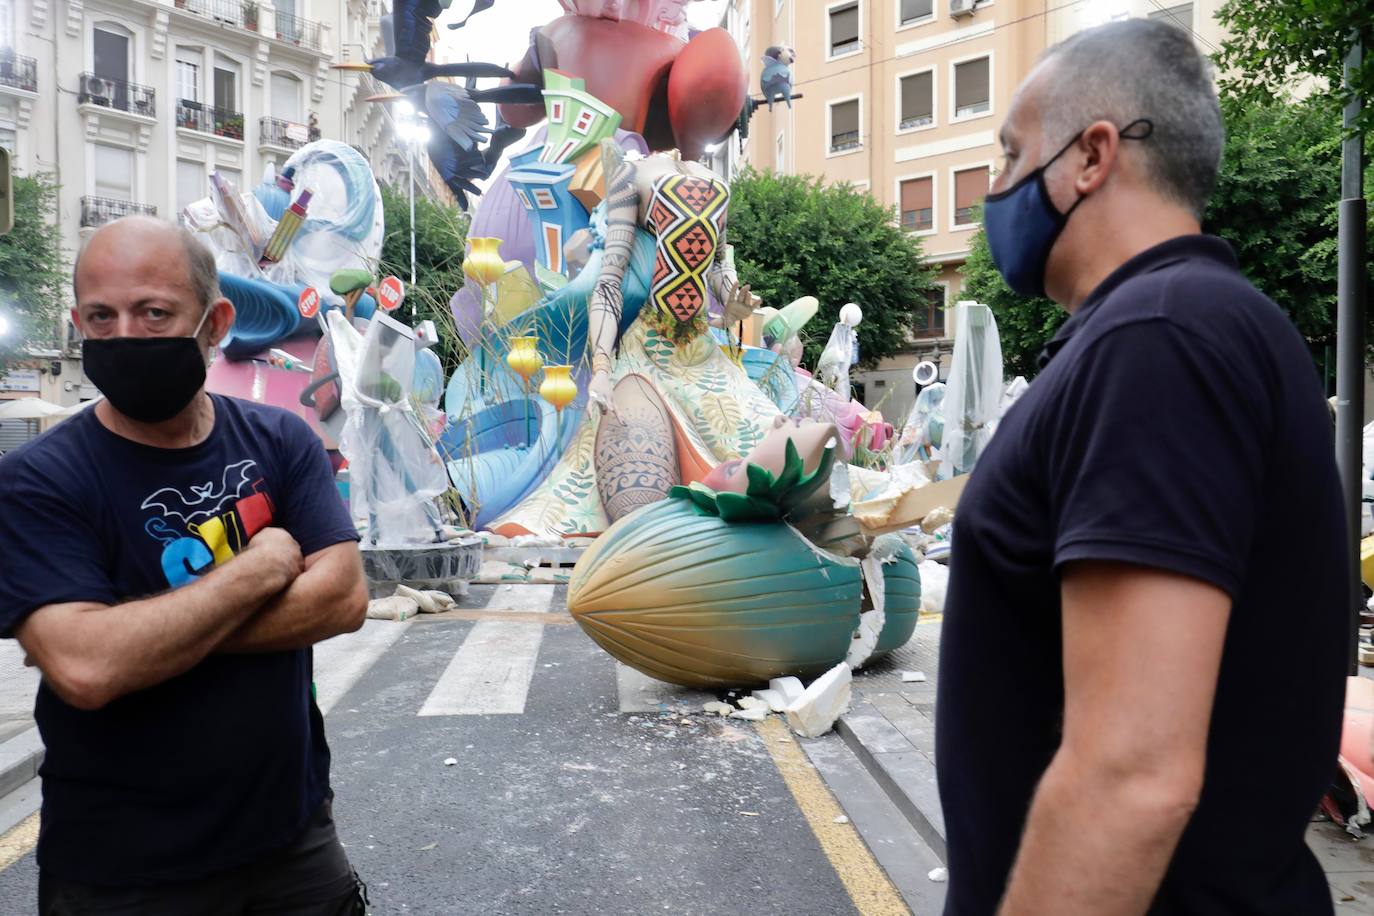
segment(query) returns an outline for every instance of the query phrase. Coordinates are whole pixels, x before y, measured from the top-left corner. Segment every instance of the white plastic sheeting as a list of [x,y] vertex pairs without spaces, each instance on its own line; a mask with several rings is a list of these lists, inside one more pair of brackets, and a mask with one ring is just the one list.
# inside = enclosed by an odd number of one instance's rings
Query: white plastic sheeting
[[1003,394],[1002,356],[995,318],[989,307],[965,300],[956,304],[955,339],[952,366],[944,400],[943,460],[940,474],[942,478],[970,472],[991,437]]
[[415,360],[415,344],[412,330],[382,313],[370,320],[365,335],[350,325],[339,310],[327,315],[336,364],[341,380],[341,403],[347,417],[340,439],[340,449],[349,462],[351,507],[355,518],[367,520],[366,543],[384,547],[411,546],[440,540],[441,521],[436,498],[449,487],[447,472],[413,404],[410,389]]

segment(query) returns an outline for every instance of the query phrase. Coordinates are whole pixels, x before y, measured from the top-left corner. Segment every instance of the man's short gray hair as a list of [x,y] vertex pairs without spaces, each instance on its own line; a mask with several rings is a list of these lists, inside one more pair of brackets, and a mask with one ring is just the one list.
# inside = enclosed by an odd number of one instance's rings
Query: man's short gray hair
[[[208,309],[221,295],[215,258],[208,248],[197,239],[194,233],[178,224],[154,220],[172,232],[177,238],[186,256],[188,267],[188,280],[195,296],[203,311]],[[79,252],[73,264],[72,290],[74,298],[76,293],[81,252]],[[151,217],[127,217],[127,218],[153,220]]]
[[1154,125],[1149,138],[1136,145],[1157,192],[1187,207],[1200,220],[1216,183],[1224,142],[1224,130],[1209,61],[1197,50],[1188,31],[1158,21],[1128,19],[1085,30],[1048,49],[1041,59],[1050,65],[1040,102],[1047,146],[1057,149],[1095,121],[1108,120],[1120,128],[1142,117]]

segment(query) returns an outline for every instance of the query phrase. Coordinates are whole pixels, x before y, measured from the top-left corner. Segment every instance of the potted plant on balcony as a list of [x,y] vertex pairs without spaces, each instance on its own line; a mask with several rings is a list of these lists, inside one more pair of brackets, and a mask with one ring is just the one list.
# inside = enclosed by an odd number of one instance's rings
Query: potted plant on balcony
[[258,24],[259,4],[254,0],[243,0],[241,5],[244,27],[247,30],[256,32],[258,29]]

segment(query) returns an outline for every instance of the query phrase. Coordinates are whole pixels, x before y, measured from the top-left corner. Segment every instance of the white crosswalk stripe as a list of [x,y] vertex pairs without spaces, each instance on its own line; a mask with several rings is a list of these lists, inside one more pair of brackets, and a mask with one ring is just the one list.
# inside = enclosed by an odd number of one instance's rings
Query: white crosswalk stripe
[[410,621],[400,622],[368,619],[359,631],[334,637],[314,646],[314,676],[317,703],[322,715],[327,714],[334,705],[400,637],[410,625]]
[[[487,619],[476,623],[418,712],[420,716],[523,714],[543,636],[544,623]],[[557,600],[556,586],[522,586],[497,590],[482,610],[498,614],[503,611],[550,611]]]
[[616,670],[620,712],[624,714],[662,712],[700,712],[702,704],[718,699],[714,694],[683,687],[654,679],[617,661]]

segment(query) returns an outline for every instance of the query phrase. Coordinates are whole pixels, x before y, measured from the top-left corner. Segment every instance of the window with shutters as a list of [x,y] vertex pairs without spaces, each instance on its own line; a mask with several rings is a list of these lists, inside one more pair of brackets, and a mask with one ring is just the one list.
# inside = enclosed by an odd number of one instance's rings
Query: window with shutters
[[1193,23],[1193,3],[1186,3],[1165,8],[1155,9],[1148,13],[1148,18],[1153,21],[1161,21],[1167,24],[1172,25],[1185,31],[1191,32]]
[[954,213],[953,224],[956,228],[973,226],[977,224],[976,210],[987,193],[989,186],[989,168],[985,165],[975,167],[954,172]]
[[991,111],[990,79],[991,75],[991,57],[987,56],[957,63],[953,67],[954,120],[974,117]]
[[829,104],[830,131],[830,141],[829,148],[831,153],[847,152],[861,148],[862,144],[860,129],[860,99],[852,99]]
[[910,130],[934,125],[934,70],[928,70],[923,72],[902,76],[899,80],[899,130]]
[[930,231],[934,229],[933,206],[934,182],[933,175],[901,181],[899,187],[899,209],[900,225],[904,230],[916,232]]
[[912,336],[919,339],[939,338],[945,336],[945,316],[946,286],[942,283],[937,283],[934,290],[932,290],[924,306],[916,309]]
[[829,8],[828,13],[829,41],[829,56],[833,58],[859,52],[861,48],[859,37],[860,33],[860,11],[858,1]]
[[239,66],[236,61],[217,55],[213,72],[214,107],[229,112],[239,112],[238,82],[239,78]]
[[132,150],[103,144],[94,144],[94,196],[111,200],[134,202],[133,188],[134,154]]
[[176,83],[178,99],[195,102],[200,101],[200,77],[203,59],[201,51],[197,49],[178,47],[176,51]]
[[0,0],[0,49],[8,49],[12,52],[15,48],[14,27],[14,5],[13,0]]
[[178,159],[177,164],[177,207],[179,211],[188,205],[207,196],[209,192],[204,163],[197,161]]
[[899,27],[911,25],[933,18],[933,0],[898,0]]
[[292,123],[300,123],[302,119],[301,105],[302,85],[301,81],[293,75],[274,71],[271,75],[271,87],[272,117]]

